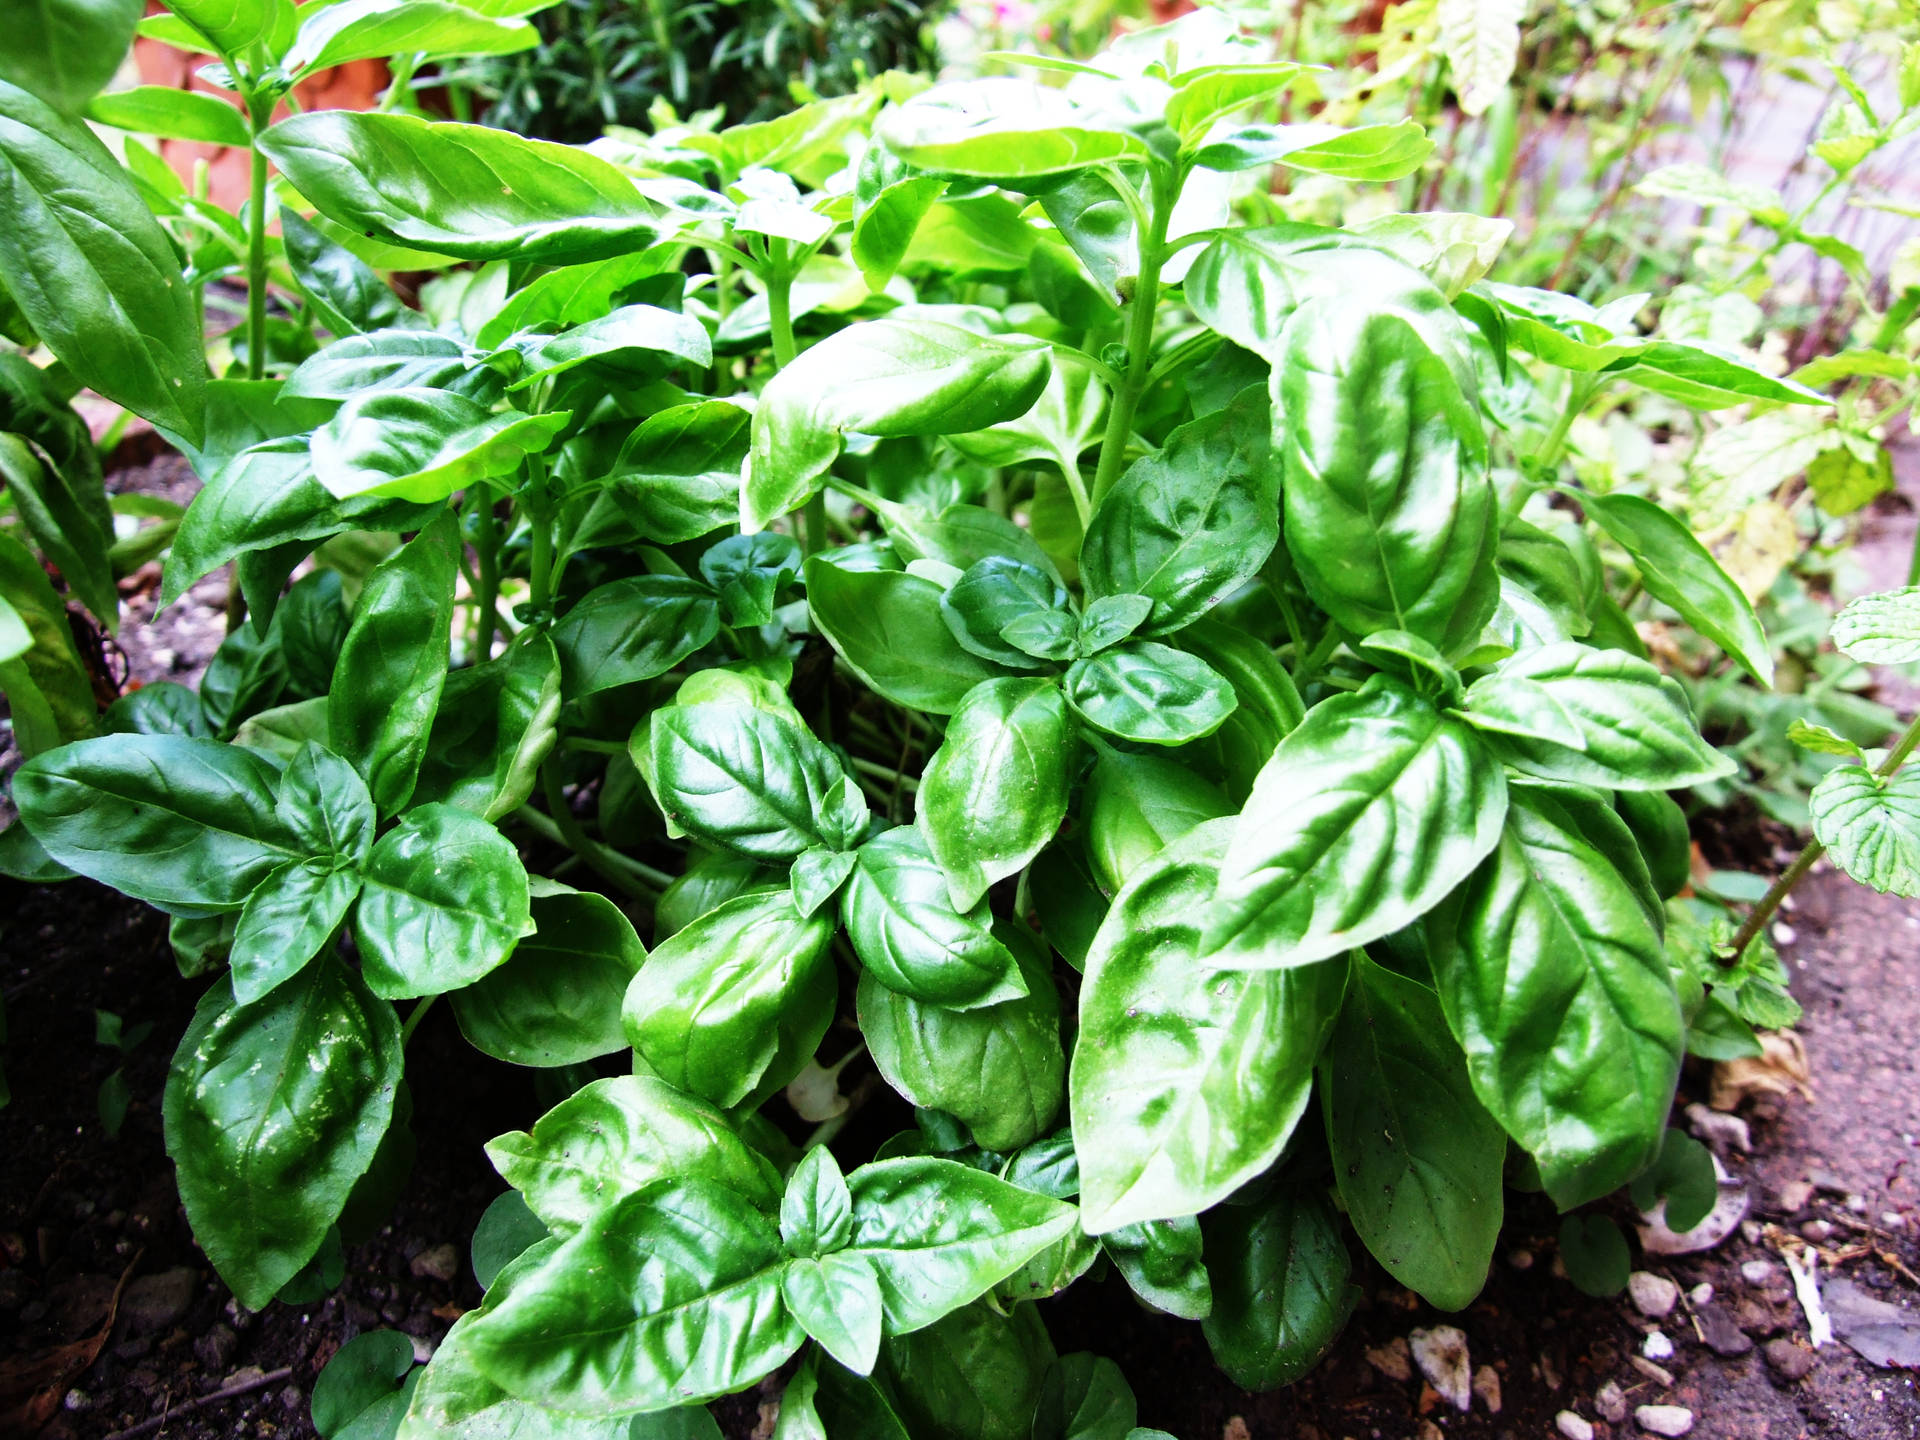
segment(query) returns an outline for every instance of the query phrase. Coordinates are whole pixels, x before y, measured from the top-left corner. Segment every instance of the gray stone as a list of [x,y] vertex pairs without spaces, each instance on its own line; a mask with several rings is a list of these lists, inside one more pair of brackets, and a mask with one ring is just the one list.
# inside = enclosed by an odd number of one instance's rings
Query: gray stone
[[449,1243],[430,1247],[414,1257],[410,1264],[411,1273],[418,1278],[429,1278],[445,1282],[453,1280],[460,1270],[458,1253],[453,1245]]
[[1723,1358],[1734,1358],[1748,1353],[1754,1348],[1752,1339],[1740,1328],[1726,1312],[1715,1304],[1700,1308],[1696,1313],[1702,1339],[1707,1346]]
[[1817,1358],[1814,1352],[1797,1344],[1789,1339],[1781,1338],[1768,1342],[1764,1349],[1765,1360],[1774,1372],[1787,1382],[1796,1382],[1806,1377],[1816,1365]]
[[1671,1313],[1679,1299],[1679,1288],[1671,1279],[1646,1271],[1634,1271],[1628,1278],[1628,1294],[1635,1308],[1642,1314],[1651,1318],[1662,1318]]
[[1614,1425],[1622,1423],[1627,1415],[1626,1396],[1617,1382],[1610,1380],[1601,1385],[1595,1395],[1595,1405],[1602,1418]]
[[231,1364],[237,1350],[238,1338],[233,1330],[224,1324],[215,1324],[206,1333],[195,1340],[193,1347],[195,1356],[209,1373],[223,1373]]
[[1642,1405],[1635,1410],[1635,1418],[1640,1427],[1648,1432],[1674,1440],[1689,1433],[1693,1427],[1694,1419],[1693,1413],[1685,1407],[1668,1405]]
[[181,1266],[153,1275],[139,1277],[128,1285],[120,1303],[119,1312],[131,1334],[151,1333],[178,1324],[191,1308],[198,1282],[197,1274],[192,1268]]
[[1463,1414],[1470,1409],[1472,1394],[1472,1373],[1466,1337],[1458,1328],[1445,1325],[1411,1331],[1409,1345],[1414,1360],[1422,1374],[1438,1394]]

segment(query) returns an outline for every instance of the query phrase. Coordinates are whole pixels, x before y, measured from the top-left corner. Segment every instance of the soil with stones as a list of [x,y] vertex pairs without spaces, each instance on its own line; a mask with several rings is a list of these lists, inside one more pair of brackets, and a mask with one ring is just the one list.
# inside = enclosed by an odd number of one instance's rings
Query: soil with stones
[[[1427,1440],[1446,1437],[1640,1436],[1639,1406],[1711,1440],[1912,1440],[1920,1435],[1920,1403],[1910,1371],[1876,1368],[1840,1341],[1813,1348],[1782,1257],[1810,1242],[1822,1256],[1821,1286],[1844,1276],[1866,1297],[1920,1312],[1920,1061],[1920,903],[1873,895],[1828,872],[1804,886],[1780,936],[1806,1016],[1807,1087],[1741,1101],[1751,1153],[1725,1122],[1705,1121],[1750,1209],[1722,1244],[1700,1255],[1636,1255],[1635,1266],[1674,1285],[1638,1284],[1652,1316],[1630,1299],[1592,1300],[1572,1287],[1556,1262],[1557,1215],[1540,1198],[1514,1195],[1487,1290],[1461,1314],[1434,1312],[1371,1265],[1354,1243],[1361,1305],[1325,1363],[1297,1386],[1261,1396],[1236,1390],[1212,1365],[1198,1326],[1147,1313],[1116,1278],[1082,1282],[1043,1310],[1060,1351],[1092,1350],[1117,1360],[1140,1396],[1140,1421],[1188,1440]],[[481,1153],[486,1138],[527,1124],[550,1103],[537,1075],[486,1061],[465,1045],[443,1007],[421,1025],[408,1056],[419,1162],[389,1224],[368,1243],[348,1249],[346,1280],[324,1301],[249,1314],[230,1297],[188,1232],[161,1139],[160,1100],[168,1060],[202,987],[176,976],[162,916],[86,881],[36,889],[0,880],[0,982],[9,1036],[0,1057],[13,1096],[0,1125],[0,1433],[73,1440],[160,1434],[181,1440],[312,1435],[306,1406],[317,1371],[353,1335],[382,1326],[410,1334],[423,1357],[480,1293],[465,1259],[474,1224],[501,1186]],[[153,585],[135,585],[120,640],[135,679],[192,678],[218,643],[225,577],[215,577],[167,616],[151,616]],[[1440,1397],[1408,1355],[1409,1338],[1438,1326],[1458,1327],[1476,1383],[1464,1414]],[[714,1407],[732,1440],[769,1435],[780,1379]],[[96,1009],[153,1029],[127,1056],[95,1043]],[[1893,501],[1866,549],[1903,557],[1913,518]],[[901,1115],[878,1102],[845,1134],[849,1162]],[[121,1066],[130,1104],[116,1137],[99,1118],[100,1086]],[[169,460],[116,483],[192,488]],[[1689,1063],[1679,1108],[1712,1098],[1709,1068]],[[1744,836],[1710,835],[1706,844],[1771,864]]]

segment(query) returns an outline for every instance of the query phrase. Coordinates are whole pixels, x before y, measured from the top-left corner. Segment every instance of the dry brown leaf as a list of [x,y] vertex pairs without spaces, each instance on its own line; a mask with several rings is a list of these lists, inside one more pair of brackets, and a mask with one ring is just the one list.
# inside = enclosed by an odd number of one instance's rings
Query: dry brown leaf
[[1811,1072],[1805,1045],[1796,1031],[1786,1030],[1761,1033],[1762,1055],[1720,1062],[1714,1068],[1709,1099],[1713,1110],[1732,1111],[1744,1100],[1761,1095],[1785,1096],[1796,1092],[1811,1103],[1816,1098],[1810,1084]]

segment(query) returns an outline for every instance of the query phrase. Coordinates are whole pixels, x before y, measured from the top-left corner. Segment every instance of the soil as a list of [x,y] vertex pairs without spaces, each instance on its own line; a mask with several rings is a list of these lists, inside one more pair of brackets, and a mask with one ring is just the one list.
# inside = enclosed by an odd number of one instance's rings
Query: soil
[[[1754,1150],[1722,1157],[1751,1200],[1746,1224],[1706,1254],[1635,1261],[1693,1293],[1663,1320],[1646,1319],[1626,1300],[1591,1300],[1563,1278],[1555,1255],[1558,1218],[1540,1197],[1513,1195],[1489,1286],[1466,1312],[1434,1312],[1354,1251],[1364,1299],[1330,1356],[1299,1385],[1260,1396],[1237,1390],[1212,1366],[1199,1327],[1145,1312],[1117,1279],[1082,1282],[1043,1310],[1060,1351],[1091,1349],[1117,1360],[1140,1397],[1140,1421],[1186,1440],[1415,1440],[1555,1436],[1559,1412],[1574,1411],[1601,1440],[1638,1434],[1634,1406],[1685,1406],[1705,1440],[1912,1440],[1920,1435],[1920,1400],[1910,1371],[1874,1368],[1839,1341],[1807,1349],[1808,1320],[1789,1289],[1778,1246],[1811,1237],[1827,1258],[1822,1284],[1842,1273],[1875,1298],[1920,1305],[1920,1085],[1913,1038],[1920,1033],[1920,903],[1870,894],[1829,871],[1805,885],[1779,934],[1802,1005],[1812,1099],[1792,1093],[1744,1102]],[[35,888],[0,880],[0,984],[10,1036],[0,1057],[13,1097],[0,1120],[0,1434],[78,1440],[157,1434],[180,1440],[313,1435],[306,1408],[316,1373],[345,1340],[374,1327],[407,1332],[423,1357],[481,1292],[465,1263],[467,1239],[500,1185],[481,1152],[486,1138],[529,1123],[546,1106],[532,1074],[480,1059],[441,1008],[414,1035],[408,1068],[420,1160],[389,1224],[368,1243],[348,1249],[345,1282],[324,1301],[249,1314],[232,1299],[190,1237],[161,1140],[160,1100],[168,1059],[202,987],[177,977],[162,916],[87,881]],[[135,680],[194,679],[220,638],[226,579],[217,575],[155,620],[152,587],[134,586],[120,640]],[[1483,1392],[1462,1415],[1395,1358],[1394,1343],[1436,1324],[1460,1328]],[[130,1103],[117,1137],[101,1124],[97,1095],[123,1057],[94,1041],[96,1008],[153,1028],[123,1061]],[[1874,519],[1863,554],[1870,570],[1902,567],[1914,526],[1909,506],[1895,498]],[[730,1440],[767,1437],[779,1379],[714,1407]],[[188,494],[193,478],[169,456],[117,477],[116,486]],[[1733,826],[1704,840],[1776,864],[1778,835]],[[1709,1068],[1690,1061],[1679,1106],[1709,1098]],[[1650,1373],[1642,1353],[1656,1328],[1673,1349]],[[1622,1395],[1625,1419],[1610,1423],[1599,1395],[1611,1383]]]

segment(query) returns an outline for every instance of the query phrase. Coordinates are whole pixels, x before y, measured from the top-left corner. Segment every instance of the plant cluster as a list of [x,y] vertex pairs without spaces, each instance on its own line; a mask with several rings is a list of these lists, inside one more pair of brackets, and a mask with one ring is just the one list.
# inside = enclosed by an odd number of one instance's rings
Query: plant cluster
[[[378,1222],[411,1164],[406,1042],[440,997],[481,1055],[550,1072],[563,1100],[488,1151],[512,1191],[475,1240],[487,1294],[421,1370],[373,1344],[315,1414],[406,1435],[659,1433],[796,1358],[783,1435],[1126,1435],[1132,1404],[1112,1366],[1054,1354],[1035,1304],[1103,1264],[1152,1307],[1198,1321],[1226,1372],[1255,1388],[1296,1379],[1328,1348],[1351,1306],[1349,1232],[1397,1279],[1442,1308],[1464,1307],[1484,1283],[1509,1183],[1572,1211],[1625,1185],[1680,1223],[1706,1157],[1665,1125],[1683,1052],[1737,1053],[1793,1008],[1771,954],[1735,947],[1684,902],[1689,842],[1673,793],[1730,774],[1609,588],[1603,541],[1650,596],[1762,685],[1774,663],[1748,597],[1681,521],[1652,500],[1570,481],[1564,447],[1594,383],[1622,384],[1690,408],[1831,403],[1708,339],[1637,325],[1646,297],[1609,305],[1486,279],[1507,227],[1466,213],[1388,213],[1354,226],[1234,223],[1234,179],[1284,172],[1376,186],[1414,173],[1433,149],[1419,125],[1252,121],[1314,72],[1268,55],[1214,10],[1122,37],[1087,63],[1008,56],[1018,75],[930,86],[899,76],[760,124],[633,133],[582,150],[403,113],[269,115],[300,67],[351,53],[448,54],[513,19],[367,0],[296,12],[248,0],[182,0],[152,28],[213,47],[252,119],[256,202],[216,257],[252,279],[244,377],[206,377],[195,280],[142,188],[55,99],[0,81],[0,150],[19,222],[0,235],[0,274],[25,324],[74,376],[176,434],[206,485],[167,536],[165,600],[230,562],[247,607],[198,694],[163,684],[22,728],[67,642],[47,576],[0,573],[0,672],[25,750],[5,852],[14,873],[87,875],[168,912],[180,968],[208,985],[174,1060],[163,1107],[183,1205],[206,1254],[245,1305],[310,1296],[338,1278],[342,1245]],[[833,1153],[852,1104],[837,1078],[862,1052],[915,1121],[861,1157]],[[409,309],[374,267],[444,271]],[[278,257],[265,229],[269,161],[281,172]],[[284,262],[286,314],[265,304]]]

